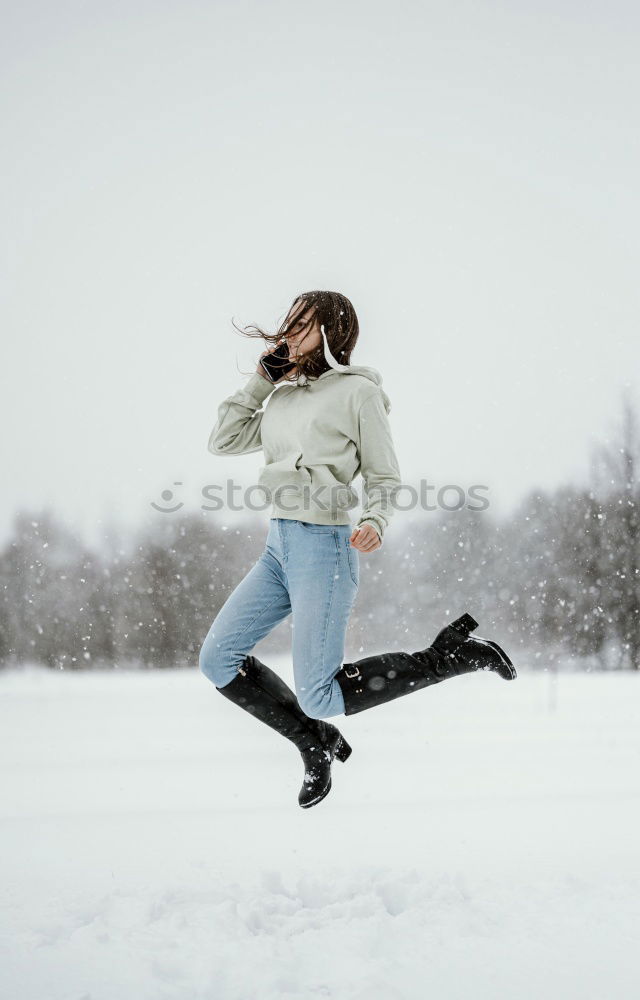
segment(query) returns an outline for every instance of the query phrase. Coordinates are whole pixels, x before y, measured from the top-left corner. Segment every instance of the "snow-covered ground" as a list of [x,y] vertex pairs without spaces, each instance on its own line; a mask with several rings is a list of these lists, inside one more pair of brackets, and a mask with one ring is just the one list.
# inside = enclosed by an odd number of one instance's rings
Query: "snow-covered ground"
[[[293,746],[219,695],[199,671],[54,673],[37,668],[0,673],[2,918],[0,936],[3,996],[25,1000],[316,1000],[435,1000],[636,998],[640,993],[640,674],[530,674],[522,664],[513,684],[490,674],[466,675],[350,718],[334,718],[354,747],[350,760],[333,766],[333,789],[322,804],[304,811],[296,804],[303,763]],[[269,660],[291,684],[289,665]]]

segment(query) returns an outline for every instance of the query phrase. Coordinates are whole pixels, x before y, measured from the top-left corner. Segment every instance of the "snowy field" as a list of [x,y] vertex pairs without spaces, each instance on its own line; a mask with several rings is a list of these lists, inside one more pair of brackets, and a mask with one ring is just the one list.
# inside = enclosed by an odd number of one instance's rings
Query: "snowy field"
[[[349,762],[333,764],[333,790],[320,805],[305,811],[296,804],[303,764],[295,747],[221,697],[199,671],[55,673],[38,668],[0,673],[2,914],[0,928],[1,995],[12,1000],[312,1000],[451,1000],[636,998],[640,993],[640,674],[529,674],[520,662],[520,677],[510,684],[491,674],[465,675],[359,715],[334,719],[355,748]],[[288,665],[269,661],[291,683]]]

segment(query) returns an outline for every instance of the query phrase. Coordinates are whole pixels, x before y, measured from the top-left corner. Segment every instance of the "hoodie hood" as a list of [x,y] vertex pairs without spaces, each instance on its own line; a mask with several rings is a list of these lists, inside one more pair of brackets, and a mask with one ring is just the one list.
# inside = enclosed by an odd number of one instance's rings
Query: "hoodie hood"
[[354,374],[366,377],[376,385],[379,386],[386,412],[390,413],[391,405],[390,400],[382,385],[382,376],[378,369],[371,366],[359,365],[345,365],[338,363],[330,350],[323,324],[320,328],[323,341],[324,355],[325,359],[330,366],[331,371],[326,372],[314,379],[310,379],[302,373],[297,377],[296,385],[305,387],[318,380],[335,372],[345,375],[350,375]]

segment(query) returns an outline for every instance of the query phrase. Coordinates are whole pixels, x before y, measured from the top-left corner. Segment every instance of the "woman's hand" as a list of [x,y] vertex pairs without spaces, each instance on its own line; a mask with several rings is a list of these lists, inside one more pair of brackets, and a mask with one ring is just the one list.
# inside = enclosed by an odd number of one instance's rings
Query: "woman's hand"
[[367,553],[374,551],[381,546],[382,543],[377,531],[373,525],[369,523],[364,523],[358,528],[354,529],[350,537],[350,542],[359,550]]

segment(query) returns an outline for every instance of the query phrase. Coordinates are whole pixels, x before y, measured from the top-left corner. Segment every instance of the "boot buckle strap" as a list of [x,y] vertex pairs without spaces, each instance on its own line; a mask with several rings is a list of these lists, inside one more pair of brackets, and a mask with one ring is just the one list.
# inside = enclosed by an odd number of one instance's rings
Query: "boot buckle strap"
[[[346,677],[351,678],[357,678],[360,674],[359,668],[354,664],[344,664],[343,669]],[[349,667],[352,669],[350,673]]]

